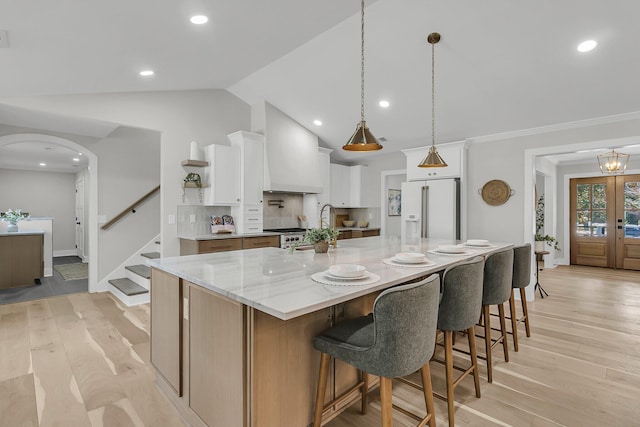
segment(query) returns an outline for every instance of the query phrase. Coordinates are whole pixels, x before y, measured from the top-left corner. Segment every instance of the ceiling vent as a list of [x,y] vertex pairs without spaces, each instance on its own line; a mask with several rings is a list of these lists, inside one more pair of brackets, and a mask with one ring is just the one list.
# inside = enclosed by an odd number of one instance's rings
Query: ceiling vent
[[6,31],[0,30],[0,48],[9,48],[8,32]]

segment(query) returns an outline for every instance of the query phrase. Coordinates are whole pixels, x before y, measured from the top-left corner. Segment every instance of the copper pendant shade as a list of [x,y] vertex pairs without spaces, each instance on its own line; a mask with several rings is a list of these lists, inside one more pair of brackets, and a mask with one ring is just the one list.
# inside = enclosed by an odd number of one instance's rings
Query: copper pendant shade
[[427,36],[427,41],[431,44],[432,50],[432,144],[428,154],[420,163],[418,167],[424,168],[439,167],[444,167],[448,166],[439,154],[435,146],[435,64],[434,45],[440,41],[441,37],[440,33],[432,33]]
[[382,149],[383,147],[373,135],[370,131],[366,124],[364,113],[364,0],[361,0],[361,119],[357,126],[356,130],[349,140],[342,148],[348,151],[374,151]]

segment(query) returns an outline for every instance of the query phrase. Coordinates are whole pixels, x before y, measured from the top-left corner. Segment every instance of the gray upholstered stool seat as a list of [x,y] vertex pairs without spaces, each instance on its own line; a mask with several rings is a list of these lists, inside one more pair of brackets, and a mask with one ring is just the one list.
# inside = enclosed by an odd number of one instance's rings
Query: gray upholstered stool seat
[[[458,264],[446,269],[443,276],[442,296],[440,302],[437,326],[439,330],[444,332],[444,339],[445,357],[444,361],[436,360],[445,364],[449,426],[454,427],[454,389],[467,374],[473,374],[476,396],[481,396],[476,350],[475,335],[474,327],[481,312],[482,304],[484,259],[477,257],[464,263]],[[453,375],[454,366],[453,361],[453,337],[455,332],[466,332],[468,339],[470,361],[471,365],[463,368],[455,366],[454,368],[463,372],[455,381]]]
[[[314,427],[321,426],[330,358],[335,357],[363,371],[363,380],[353,387],[361,389],[363,406],[361,411],[366,412],[366,405],[368,386],[365,373],[380,376],[380,389],[383,426],[392,426],[392,387],[391,382],[393,378],[401,377],[420,370],[424,389],[424,396],[427,412],[426,417],[418,417],[423,425],[435,426],[434,408],[429,363],[434,350],[440,283],[439,276],[435,274],[420,282],[397,286],[384,291],[375,300],[372,314],[358,318],[345,320],[313,339],[313,347],[322,352],[314,418]],[[326,405],[327,407],[337,404],[333,401]]]
[[[526,297],[525,288],[529,285],[531,277],[531,244],[524,244],[526,245],[517,246],[513,248],[514,253],[512,287],[509,301],[510,313],[510,318],[512,326],[511,332],[515,351],[519,351],[518,344],[518,333],[517,328],[520,323],[524,323],[527,337],[531,336]],[[514,291],[519,288],[522,311],[522,316],[518,318],[516,313]]]
[[[502,342],[505,361],[509,362],[506,325],[506,319],[504,309],[504,303],[509,300],[511,294],[513,270],[513,249],[509,248],[489,255],[485,260],[483,286],[482,311],[482,318],[484,326],[485,356],[487,367],[487,372],[488,382],[492,383],[492,349]],[[497,305],[500,321],[500,337],[496,339],[492,339],[490,305]]]

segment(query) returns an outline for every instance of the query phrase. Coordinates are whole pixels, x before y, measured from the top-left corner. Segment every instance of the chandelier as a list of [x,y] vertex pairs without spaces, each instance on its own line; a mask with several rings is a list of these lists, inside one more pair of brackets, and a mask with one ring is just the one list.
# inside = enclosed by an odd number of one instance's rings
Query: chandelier
[[630,155],[617,152],[613,150],[609,153],[601,154],[597,155],[599,167],[602,173],[609,174],[623,174],[626,170]]

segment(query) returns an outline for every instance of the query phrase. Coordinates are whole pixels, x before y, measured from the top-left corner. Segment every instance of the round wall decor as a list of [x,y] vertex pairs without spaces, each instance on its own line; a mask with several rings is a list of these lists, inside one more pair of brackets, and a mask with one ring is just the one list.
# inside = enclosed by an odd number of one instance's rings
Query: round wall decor
[[507,202],[510,197],[515,193],[506,182],[501,180],[491,180],[486,183],[479,192],[483,200],[488,204],[492,206],[498,206],[503,204]]

